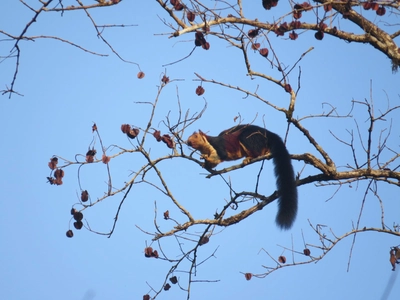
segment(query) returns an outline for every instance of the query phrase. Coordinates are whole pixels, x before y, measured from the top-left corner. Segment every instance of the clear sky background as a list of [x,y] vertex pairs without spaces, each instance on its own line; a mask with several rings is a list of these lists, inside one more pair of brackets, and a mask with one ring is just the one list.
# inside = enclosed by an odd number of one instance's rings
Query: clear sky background
[[[2,299],[86,299],[141,299],[152,287],[159,289],[171,265],[166,261],[144,258],[144,248],[151,243],[151,237],[137,228],[154,233],[154,203],[157,202],[157,220],[161,230],[167,231],[175,225],[161,217],[166,209],[179,221],[185,221],[169,200],[149,185],[136,185],[122,207],[114,234],[109,238],[82,230],[69,240],[64,234],[72,226],[69,211],[80,195],[76,166],[66,168],[63,186],[51,186],[45,181],[50,172],[47,163],[54,154],[74,161],[75,154],[85,154],[93,139],[91,125],[96,122],[104,144],[133,148],[119,128],[123,122],[145,128],[150,115],[150,106],[139,102],[154,102],[164,72],[174,81],[163,88],[152,126],[164,132],[166,116],[176,122],[178,115],[178,99],[183,111],[199,112],[207,100],[207,111],[185,134],[186,138],[197,129],[214,134],[234,125],[234,117],[240,115],[245,122],[254,121],[281,135],[285,134],[286,124],[284,116],[256,100],[219,85],[203,84],[206,92],[201,98],[194,93],[198,84],[195,72],[205,77],[255,91],[278,106],[287,107],[288,95],[265,80],[247,78],[241,52],[215,38],[208,38],[211,48],[207,51],[197,48],[191,56],[182,62],[165,67],[163,65],[179,60],[192,50],[194,34],[168,39],[171,30],[161,21],[169,18],[155,1],[124,1],[113,7],[92,10],[91,14],[98,24],[132,24],[136,26],[105,29],[104,37],[124,59],[138,63],[147,76],[140,80],[136,77],[139,70],[136,65],[121,62],[97,36],[92,24],[83,11],[41,14],[27,32],[28,36],[57,36],[109,57],[95,56],[62,42],[46,38],[20,42],[21,58],[15,89],[24,96],[2,96],[0,101],[1,155],[0,183],[2,210],[0,222],[0,283]],[[292,254],[281,246],[303,250],[303,234],[306,243],[319,246],[319,240],[308,224],[324,224],[339,236],[350,230],[358,217],[367,182],[343,185],[336,194],[337,187],[300,186],[299,191],[299,214],[291,231],[281,232],[274,224],[276,209],[275,202],[240,223],[225,229],[217,228],[209,243],[201,247],[198,260],[213,256],[197,268],[195,280],[212,281],[192,283],[191,299],[399,299],[400,280],[389,264],[389,247],[400,244],[398,237],[374,233],[358,234],[348,269],[352,237],[343,240],[320,262],[282,269],[262,279],[246,281],[241,271],[259,274],[276,265],[265,251],[275,258],[283,254],[292,262]],[[369,45],[348,43],[326,35],[323,41],[316,41],[313,32],[305,32],[295,41],[269,35],[281,60],[291,67],[310,46],[315,48],[301,60],[301,88],[298,95],[295,116],[300,118],[329,111],[333,105],[342,116],[350,112],[353,100],[374,99],[375,114],[400,104],[400,74],[392,74],[390,60]],[[205,180],[204,171],[195,163],[180,158],[161,163],[160,167],[177,199],[198,219],[213,218],[213,214],[222,207],[230,192],[220,177]],[[363,105],[356,105],[351,113],[357,121],[351,118],[310,118],[302,122],[343,171],[352,160],[352,152],[329,133],[350,141],[349,131],[357,132],[358,125],[364,140],[368,124],[368,115]],[[0,3],[0,29],[18,36],[34,14],[16,0],[5,0]],[[85,216],[94,230],[104,232],[109,231],[122,195],[117,195],[86,211]],[[81,182],[94,199],[103,196],[107,188],[107,168],[101,163],[81,168]],[[145,163],[139,154],[127,154],[109,162],[114,186],[121,187],[130,177],[132,172]],[[389,227],[400,220],[399,187],[379,183],[378,190],[385,209],[385,222]],[[15,59],[3,59],[15,44],[2,35],[0,41],[0,89],[11,83],[15,69]],[[382,122],[376,124],[374,135],[375,151],[380,132],[391,126],[390,146],[394,152],[399,152],[400,112],[395,110]],[[259,168],[258,164],[227,174],[238,190],[252,190]],[[359,226],[380,227],[381,218],[379,201],[369,192]],[[301,134],[291,129],[287,145],[290,152],[296,154],[315,151]],[[252,6],[245,3],[246,16],[271,21],[285,8],[265,11],[258,2]],[[262,192],[269,196],[276,188],[270,160],[264,168]],[[254,53],[251,67],[272,76],[279,76],[265,59]],[[171,258],[178,259],[181,254],[176,239],[161,240],[161,247]],[[154,158],[171,153],[164,145],[149,139],[147,145]],[[160,295],[158,299],[186,299],[186,293],[174,285],[171,290]],[[362,163],[366,160],[356,133],[356,151]],[[298,68],[290,75],[290,84],[297,89]],[[184,287],[187,273],[175,272]],[[301,177],[316,173],[311,167],[305,167]],[[300,172],[305,165],[293,161],[296,172]],[[182,248],[188,249],[194,244],[183,240]],[[305,256],[295,255],[295,262],[305,261]],[[392,15],[389,20],[398,25],[398,19]],[[317,249],[311,247],[312,255],[320,255]],[[386,152],[382,158],[387,159],[394,154]],[[194,233],[201,233],[204,227],[199,227]],[[63,0],[64,5],[77,3]],[[36,7],[38,1],[27,1]],[[179,269],[187,271],[188,263]],[[100,154],[99,140],[95,146]]]

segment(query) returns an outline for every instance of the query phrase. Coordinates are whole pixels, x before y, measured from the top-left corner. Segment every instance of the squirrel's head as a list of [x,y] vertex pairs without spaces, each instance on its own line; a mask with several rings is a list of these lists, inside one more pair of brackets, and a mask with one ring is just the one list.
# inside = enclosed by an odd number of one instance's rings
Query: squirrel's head
[[192,147],[193,148],[199,150],[205,146],[207,144],[209,144],[206,138],[206,136],[200,129],[199,132],[195,132],[188,138],[187,142],[188,146]]

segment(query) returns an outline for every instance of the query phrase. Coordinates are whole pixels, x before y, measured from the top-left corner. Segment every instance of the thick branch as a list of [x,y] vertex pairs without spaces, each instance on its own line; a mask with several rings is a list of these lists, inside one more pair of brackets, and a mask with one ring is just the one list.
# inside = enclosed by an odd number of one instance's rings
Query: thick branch
[[[400,65],[400,53],[399,48],[394,41],[391,35],[379,28],[378,26],[362,16],[344,4],[325,0],[315,1],[322,4],[331,3],[333,8],[341,14],[345,16],[345,18],[359,26],[366,34],[356,34],[340,30],[335,27],[322,29],[319,24],[303,23],[294,28],[291,23],[287,24],[285,32],[300,29],[305,29],[324,32],[331,35],[350,42],[364,43],[368,43],[383,53],[391,59],[394,65]],[[263,29],[269,32],[274,31],[277,25],[258,21],[257,19],[251,20],[244,18],[240,18],[229,15],[228,17],[218,17],[201,23],[188,26],[174,15],[173,11],[166,6],[161,0],[156,0],[162,4],[163,8],[168,12],[182,29],[175,31],[171,37],[177,37],[190,32],[194,32],[198,30],[202,30],[207,27],[220,26],[224,24],[238,24],[247,25],[256,28]]]
[[[339,12],[341,14],[347,19],[354,23],[358,26],[366,33],[365,37],[366,41],[374,47],[379,50],[392,59],[393,63],[400,66],[400,53],[399,48],[388,33],[381,29],[375,24],[370,21],[355,11],[350,6],[343,3],[339,3],[326,0],[315,0],[315,2],[323,4],[329,3],[332,4],[332,8]],[[346,40],[353,41],[352,37],[357,35],[346,33],[345,37]]]

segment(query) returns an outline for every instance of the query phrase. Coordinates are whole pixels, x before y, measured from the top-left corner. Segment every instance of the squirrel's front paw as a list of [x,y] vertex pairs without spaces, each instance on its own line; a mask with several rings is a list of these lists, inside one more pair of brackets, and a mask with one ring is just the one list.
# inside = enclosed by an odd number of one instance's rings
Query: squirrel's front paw
[[210,156],[207,154],[202,154],[201,156],[200,154],[200,159],[208,160],[206,159]]
[[243,160],[243,164],[245,165],[249,164],[252,159],[251,157],[247,157]]

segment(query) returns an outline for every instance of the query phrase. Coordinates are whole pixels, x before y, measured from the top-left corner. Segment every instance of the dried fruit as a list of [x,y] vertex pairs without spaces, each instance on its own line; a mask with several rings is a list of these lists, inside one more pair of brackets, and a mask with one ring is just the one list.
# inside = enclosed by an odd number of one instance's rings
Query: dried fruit
[[166,285],[165,283],[164,290],[167,291],[171,288],[171,287],[169,283],[167,283]]
[[167,84],[170,80],[168,79],[170,78],[165,75],[164,74],[161,80],[164,84]]
[[61,169],[57,169],[54,173],[54,175],[56,179],[59,178],[63,178],[64,176],[64,171]]
[[93,148],[91,150],[89,149],[86,155],[92,156],[96,155],[97,151]]
[[150,300],[150,296],[147,294],[143,296],[143,300]]
[[307,248],[306,247],[303,251],[304,255],[309,256],[310,256],[310,252],[311,253],[309,249]]
[[284,256],[279,256],[278,259],[279,262],[283,264],[287,263],[286,262],[286,257]]
[[178,11],[180,11],[184,9],[184,6],[179,1],[174,5],[174,9]]
[[176,284],[178,281],[176,276],[174,276],[169,279],[172,284]]
[[[204,45],[207,43],[202,32],[200,31],[196,31],[195,34],[195,45],[198,46],[202,46],[204,49]],[[208,49],[205,50],[208,50],[209,49],[209,45],[208,44]]]
[[278,2],[278,0],[263,0],[262,3],[263,7],[267,10],[269,10],[273,7],[277,6]]
[[195,38],[200,40],[203,39],[204,39],[204,34],[200,31],[196,31],[195,34]]
[[245,273],[245,276],[246,280],[250,280],[252,278],[252,274],[250,273]]
[[81,201],[84,202],[88,201],[89,197],[88,191],[86,190],[85,190],[81,192]]
[[324,36],[324,32],[320,31],[317,31],[315,34],[315,38],[318,40],[322,40]]
[[385,7],[383,6],[379,7],[376,11],[376,14],[380,16],[381,16],[385,15],[386,11]]
[[307,2],[303,2],[302,4],[302,8],[305,10],[303,11],[307,11],[312,10],[312,6],[311,4]]
[[146,247],[145,250],[145,257],[151,257],[153,252],[153,249],[150,247]]
[[296,20],[301,18],[302,16],[302,12],[297,10],[294,10],[293,14],[293,18],[296,19]]
[[371,2],[363,2],[362,5],[365,10],[367,10],[371,9]]
[[163,215],[164,215],[164,219],[167,220],[169,219],[169,210],[165,211]]
[[210,44],[208,42],[204,42],[206,43],[202,44],[202,48],[206,50],[209,50],[210,48]]
[[255,50],[259,49],[260,47],[260,43],[253,43],[252,45],[252,49]]
[[127,134],[128,137],[132,139],[136,137],[139,133],[139,129],[135,128],[128,124],[125,124],[121,125],[121,131],[126,134]]
[[248,36],[251,38],[255,38],[259,33],[259,29],[252,29],[248,31]]
[[83,225],[82,221],[78,221],[74,222],[74,227],[78,230],[80,230],[83,226]]
[[108,164],[109,160],[110,162],[110,157],[105,155],[104,153],[102,156],[102,161],[104,164]]
[[79,211],[77,211],[73,214],[73,218],[77,221],[81,221],[83,218],[83,213]]
[[66,233],[66,235],[68,238],[72,238],[73,236],[73,231],[72,230],[68,230]]
[[279,27],[279,30],[284,31],[282,32],[289,30],[289,28],[287,22],[282,23]]
[[301,22],[299,21],[292,21],[290,24],[290,26],[294,29],[299,29],[301,26]]
[[161,141],[161,135],[160,131],[156,130],[153,134],[153,135],[156,139],[158,143],[159,142]]
[[64,176],[64,171],[61,169],[57,169],[54,173],[54,179],[50,177],[50,178],[48,177],[50,184],[62,185],[62,179]]
[[145,73],[141,71],[137,74],[137,78],[140,79],[144,78],[145,77]]
[[97,126],[95,122],[92,126],[92,132],[98,131],[97,130]]
[[122,124],[121,127],[121,131],[126,134],[128,131],[129,133],[130,127],[130,125],[128,124]]
[[371,2],[370,6],[371,4],[371,9],[377,11],[379,7],[379,4],[375,2]]
[[88,150],[88,152],[86,154],[86,162],[89,163],[93,163],[94,161],[94,156],[96,155],[97,151],[94,149],[90,149],[92,150]]
[[145,250],[145,257],[153,257],[158,258],[159,256],[157,250],[154,250],[153,252],[153,248],[149,247],[146,247]]
[[173,149],[174,147],[174,143],[170,136],[168,134],[164,134],[161,138],[161,139],[167,146],[169,148]]
[[266,48],[263,48],[259,50],[260,55],[264,56],[262,57],[267,57],[269,52],[270,51]]
[[51,170],[55,170],[57,167],[58,162],[58,158],[56,157],[52,157],[54,158],[51,158],[49,163],[48,164],[48,165]]
[[131,129],[127,134],[128,137],[132,139],[137,137],[137,136],[139,133],[139,129],[135,128],[131,128]]
[[292,40],[296,40],[298,38],[298,34],[294,31],[293,31],[289,34],[289,38]]
[[198,86],[196,89],[196,93],[199,97],[200,96],[204,94],[205,90],[202,86]]
[[193,11],[188,11],[186,15],[188,20],[188,21],[193,22],[195,19],[195,15],[196,17],[195,13],[191,12]]
[[276,32],[277,36],[283,36],[285,32],[289,30],[289,27],[287,23],[286,22],[282,23],[279,27],[275,27],[274,32],[275,34]]

